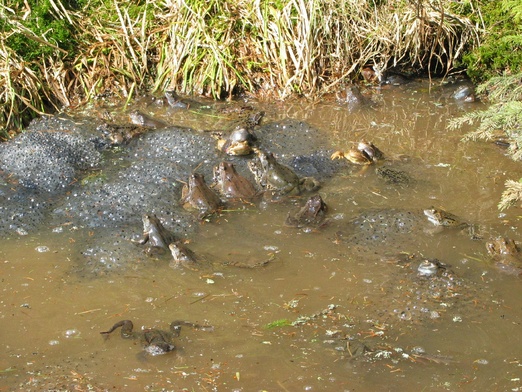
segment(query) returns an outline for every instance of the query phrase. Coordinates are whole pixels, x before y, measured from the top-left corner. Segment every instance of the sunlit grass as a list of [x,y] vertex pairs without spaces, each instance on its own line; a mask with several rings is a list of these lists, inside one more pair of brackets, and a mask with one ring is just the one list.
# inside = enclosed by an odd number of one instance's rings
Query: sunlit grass
[[[3,123],[8,127],[20,125],[19,114],[26,110],[36,112],[44,109],[43,103],[52,102],[67,106],[75,106],[97,97],[110,95],[130,100],[134,94],[145,92],[162,92],[171,88],[183,93],[223,98],[245,91],[255,93],[262,98],[284,98],[295,94],[312,97],[338,88],[339,83],[356,78],[362,66],[369,63],[383,71],[390,67],[399,66],[422,72],[443,74],[449,72],[466,47],[478,45],[478,30],[467,19],[452,13],[449,1],[420,0],[413,2],[370,2],[359,0],[291,0],[279,1],[257,0],[146,0],[130,6],[121,0],[81,0],[86,4],[82,10],[69,11],[60,0],[53,0],[57,10],[52,16],[71,25],[77,44],[73,55],[51,42],[55,49],[52,55],[40,59],[31,76],[19,78],[15,90],[9,80],[0,87],[0,94],[7,95],[11,104],[2,108]],[[24,60],[11,54],[0,58],[4,70],[8,62],[22,64]],[[8,34],[29,34],[22,25],[10,23]],[[31,10],[23,8],[17,18],[31,17]],[[3,18],[13,17],[4,11]]]

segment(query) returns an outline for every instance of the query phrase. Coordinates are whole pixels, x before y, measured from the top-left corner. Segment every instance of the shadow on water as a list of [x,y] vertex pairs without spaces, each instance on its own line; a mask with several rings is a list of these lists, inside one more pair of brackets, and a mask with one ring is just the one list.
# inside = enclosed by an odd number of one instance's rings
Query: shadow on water
[[[0,360],[0,374],[5,390],[199,390],[203,391],[298,390],[519,390],[522,386],[519,376],[522,315],[520,305],[520,278],[500,273],[487,258],[485,241],[501,234],[520,241],[516,208],[500,216],[496,207],[506,179],[519,178],[521,169],[492,144],[460,143],[461,135],[445,129],[449,118],[479,107],[479,103],[462,105],[420,83],[373,92],[378,105],[349,111],[332,101],[314,104],[295,102],[262,105],[267,114],[264,123],[284,124],[275,130],[260,132],[270,149],[287,164],[308,148],[306,142],[288,138],[284,128],[305,122],[320,131],[312,142],[327,151],[346,150],[362,138],[371,141],[387,154],[384,166],[406,172],[413,180],[406,184],[382,181],[372,165],[366,170],[344,163],[323,179],[319,192],[328,206],[328,224],[310,231],[284,226],[288,212],[305,202],[305,198],[224,212],[208,222],[198,223],[191,214],[161,216],[165,224],[185,239],[196,254],[206,255],[207,267],[196,271],[170,268],[170,256],[146,257],[134,241],[142,232],[140,202],[154,212],[166,211],[179,202],[181,183],[170,182],[155,188],[162,178],[151,179],[150,184],[133,183],[133,165],[153,173],[153,163],[164,164],[163,176],[182,180],[202,160],[206,177],[210,176],[213,139],[189,162],[171,164],[170,154],[160,151],[151,159],[144,146],[168,136],[157,130],[137,140],[118,158],[124,170],[106,176],[131,183],[144,194],[143,201],[130,199],[136,216],[124,222],[118,217],[128,216],[125,207],[114,205],[114,223],[100,216],[100,224],[89,226],[81,216],[93,213],[70,194],[65,201],[53,201],[49,225],[27,235],[7,233],[0,251],[3,288],[0,318],[4,354]],[[123,339],[115,332],[105,341],[99,333],[125,318],[133,321],[136,329],[166,329],[174,319],[215,326],[213,333],[183,327],[172,354],[141,358],[141,342]],[[448,230],[438,233],[427,231],[423,208],[439,206],[480,227],[481,239],[474,239],[464,230]],[[227,126],[206,116],[186,112],[170,113],[158,108],[157,115],[163,122],[200,129]],[[416,269],[424,258],[438,259],[444,268],[433,277],[420,277]],[[102,205],[116,202],[105,186],[85,188]],[[239,268],[230,262],[245,259],[257,268]],[[384,218],[372,221],[376,211],[384,211]],[[416,212],[405,217],[402,211]]]

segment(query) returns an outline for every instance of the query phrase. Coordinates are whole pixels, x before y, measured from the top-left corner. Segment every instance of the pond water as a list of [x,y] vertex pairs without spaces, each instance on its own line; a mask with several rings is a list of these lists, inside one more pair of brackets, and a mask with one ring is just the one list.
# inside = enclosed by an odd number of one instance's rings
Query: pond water
[[[426,82],[410,86],[386,88],[375,92],[375,106],[350,110],[334,102],[311,103],[299,101],[261,105],[271,122],[288,118],[305,121],[320,130],[335,148],[346,150],[362,138],[371,141],[385,152],[389,165],[405,171],[416,181],[408,186],[389,185],[378,178],[373,170],[348,165],[331,178],[322,179],[320,194],[328,205],[329,222],[325,227],[309,232],[283,226],[288,212],[306,198],[225,212],[202,225],[189,244],[195,253],[211,255],[216,259],[251,257],[271,261],[263,267],[250,269],[217,264],[205,271],[169,268],[169,257],[153,258],[132,268],[99,276],[85,276],[76,272],[83,259],[80,246],[93,235],[92,229],[65,230],[60,233],[47,228],[25,236],[5,237],[0,252],[2,287],[0,326],[4,353],[0,358],[0,380],[4,390],[293,391],[335,390],[354,391],[522,390],[521,363],[522,286],[519,277],[499,272],[487,256],[485,241],[500,235],[521,241],[518,207],[501,214],[496,207],[506,180],[522,177],[520,165],[511,161],[495,144],[460,142],[467,129],[447,131],[448,119],[482,107],[480,103],[458,104],[439,88],[430,90]],[[374,209],[418,210],[432,206],[443,208],[479,226],[480,235],[472,238],[460,229],[436,233],[415,232],[394,236],[384,243],[361,242],[356,245],[342,238],[350,218]],[[121,339],[118,330],[105,340],[100,333],[124,318],[133,321],[136,330],[147,328],[167,329],[174,319],[213,325],[213,332],[183,327],[174,352],[154,357],[141,355],[140,341]],[[435,295],[428,280],[415,274],[420,256],[439,259],[451,273],[438,281]],[[211,129],[213,119],[191,116],[188,112],[173,120],[182,125]],[[404,251],[421,255],[398,262],[392,256]],[[369,350],[358,356],[362,342]]]

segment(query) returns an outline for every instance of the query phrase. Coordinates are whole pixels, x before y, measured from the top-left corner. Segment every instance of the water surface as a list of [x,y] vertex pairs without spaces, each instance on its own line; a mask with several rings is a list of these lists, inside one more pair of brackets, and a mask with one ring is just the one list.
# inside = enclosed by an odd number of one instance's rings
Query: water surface
[[[408,390],[520,390],[521,308],[522,287],[518,277],[502,274],[493,267],[486,254],[485,240],[501,234],[520,241],[518,207],[501,214],[496,208],[506,179],[521,178],[520,165],[509,160],[495,144],[460,142],[465,129],[450,133],[445,127],[450,118],[481,107],[481,103],[458,105],[439,90],[420,85],[386,89],[375,93],[376,106],[350,111],[333,102],[311,103],[298,101],[264,105],[270,122],[292,117],[317,127],[336,148],[347,149],[361,139],[372,140],[386,155],[389,163],[409,173],[416,182],[407,188],[384,184],[371,169],[361,173],[358,168],[349,168],[324,181],[320,194],[329,206],[330,225],[309,233],[283,226],[292,201],[239,211],[229,211],[202,226],[190,245],[195,252],[212,256],[216,262],[206,271],[173,270],[166,258],[135,264],[128,270],[95,277],[78,274],[82,245],[92,234],[92,229],[67,227],[59,234],[47,228],[27,236],[4,238],[0,253],[2,284],[0,324],[4,354],[0,358],[1,382],[5,390],[188,390],[193,391]],[[428,234],[421,232],[400,236],[385,245],[358,247],[338,239],[350,218],[369,210],[387,208],[418,210],[432,205],[443,208],[484,228],[484,240],[474,240],[459,232]],[[175,353],[142,359],[140,342],[121,339],[117,332],[105,341],[100,334],[121,319],[131,319],[137,328],[167,328],[171,321],[181,319],[215,326],[213,332],[183,329]],[[425,257],[436,258],[448,265],[459,284],[442,291],[440,298],[430,298],[422,292],[427,286],[417,279],[414,262],[394,264],[382,258],[416,245]],[[271,259],[267,266],[251,270],[220,265],[218,261],[237,258]],[[211,119],[182,114],[171,121],[203,129],[218,127]],[[346,345],[351,339],[362,342],[374,351],[352,359]],[[296,321],[305,320],[295,326],[266,327],[278,320]],[[427,316],[423,309],[437,312],[437,317]],[[39,246],[47,246],[49,252],[38,252]]]

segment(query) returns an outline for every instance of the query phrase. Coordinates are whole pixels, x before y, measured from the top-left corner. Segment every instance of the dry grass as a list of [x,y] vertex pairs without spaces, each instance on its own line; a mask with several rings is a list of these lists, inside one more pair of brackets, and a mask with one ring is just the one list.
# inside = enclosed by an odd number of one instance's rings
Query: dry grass
[[[93,13],[88,6],[83,12],[68,12],[59,0],[53,0],[55,16],[74,25],[78,35],[79,55],[67,62],[58,47],[54,55],[39,64],[40,73],[19,73],[23,59],[18,58],[4,45],[0,65],[3,69],[0,94],[7,97],[11,109],[3,108],[3,124],[18,125],[16,117],[25,110],[42,111],[44,102],[58,102],[64,105],[76,105],[101,95],[113,94],[130,100],[137,91],[162,91],[173,88],[181,92],[224,98],[240,91],[248,91],[272,98],[284,98],[296,93],[311,97],[337,88],[339,83],[357,77],[361,67],[369,63],[381,70],[400,65],[426,72],[447,73],[467,46],[478,44],[478,30],[466,19],[452,13],[450,0],[419,0],[411,2],[370,2],[359,0],[293,0],[279,1],[257,0],[145,0],[130,11],[128,3],[121,0],[104,1]],[[11,24],[12,33],[25,34],[20,26]]]
[[4,39],[0,39],[0,87],[0,100],[1,104],[0,117],[0,126],[5,130],[0,132],[0,139],[4,139],[8,137],[7,124],[9,124],[14,128],[22,128],[24,119],[32,117],[30,112],[39,113],[44,112],[44,99],[47,98],[50,102],[48,89],[42,89],[40,77],[36,73],[26,66],[23,60],[13,51],[5,45]]

